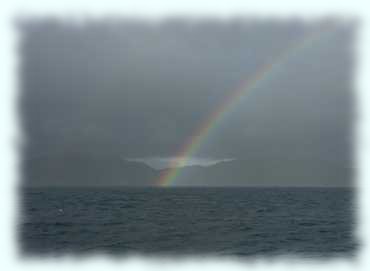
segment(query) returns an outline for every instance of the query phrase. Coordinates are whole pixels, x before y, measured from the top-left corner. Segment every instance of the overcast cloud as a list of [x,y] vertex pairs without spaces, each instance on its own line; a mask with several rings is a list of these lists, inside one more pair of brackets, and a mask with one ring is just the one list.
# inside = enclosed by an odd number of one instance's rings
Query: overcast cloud
[[191,21],[184,19],[174,19],[155,24],[143,21],[93,21],[80,25],[50,20],[26,21],[20,24],[22,43],[20,50],[22,58],[22,94],[20,107],[22,111],[23,125],[27,138],[26,157],[72,152],[117,153],[122,157],[146,162],[156,168],[163,168],[178,151],[202,120],[238,88],[245,79],[253,76],[258,68],[270,62],[280,51],[313,31],[330,25],[333,30],[291,57],[243,99],[240,103],[206,139],[189,163],[203,165],[228,159],[247,160],[256,158],[268,160],[296,160],[304,164],[316,160],[349,166],[351,154],[352,88],[353,62],[352,50],[354,29],[352,25],[322,21],[308,24],[297,20],[245,20],[237,19],[227,22],[212,20]]

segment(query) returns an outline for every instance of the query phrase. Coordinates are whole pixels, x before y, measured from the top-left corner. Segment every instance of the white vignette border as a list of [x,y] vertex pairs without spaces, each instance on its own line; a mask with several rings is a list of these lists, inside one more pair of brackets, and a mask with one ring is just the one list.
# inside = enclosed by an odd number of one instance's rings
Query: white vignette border
[[[2,218],[0,234],[2,270],[48,270],[52,268],[56,270],[100,270],[104,268],[115,270],[124,268],[130,270],[200,270],[244,270],[248,268],[252,270],[310,270],[314,268],[321,271],[330,268],[338,270],[367,270],[370,265],[370,232],[370,217],[368,213],[370,202],[370,186],[365,184],[370,175],[370,167],[366,168],[370,161],[369,145],[370,141],[370,93],[368,89],[370,85],[370,5],[367,1],[334,0],[318,1],[288,0],[284,1],[266,0],[255,1],[245,0],[214,1],[176,0],[169,1],[159,0],[116,1],[108,0],[101,1],[83,0],[48,1],[44,0],[20,1],[16,0],[0,3],[0,79],[1,88],[0,105],[0,119],[1,125],[0,142],[1,156],[0,171],[2,175],[1,188],[1,202]],[[19,180],[19,154],[16,146],[22,139],[17,107],[18,89],[18,50],[17,45],[18,37],[14,22],[16,18],[21,16],[52,17],[70,20],[91,19],[102,19],[114,16],[155,20],[178,16],[206,17],[226,19],[236,17],[250,17],[315,20],[332,16],[342,18],[356,18],[359,22],[355,43],[356,49],[354,80],[356,110],[355,129],[355,174],[357,185],[356,194],[358,219],[356,234],[361,243],[357,255],[353,260],[307,261],[279,258],[270,261],[262,258],[250,261],[212,257],[163,258],[147,257],[136,255],[119,258],[97,255],[81,258],[75,257],[24,259],[20,256],[17,240],[17,218],[18,202],[17,187]]]

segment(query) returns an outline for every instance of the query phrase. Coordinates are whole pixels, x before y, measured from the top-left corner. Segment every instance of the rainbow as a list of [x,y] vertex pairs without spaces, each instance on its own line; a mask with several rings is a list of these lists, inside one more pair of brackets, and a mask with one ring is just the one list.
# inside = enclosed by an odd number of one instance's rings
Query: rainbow
[[274,57],[272,61],[258,69],[251,78],[248,78],[242,82],[236,90],[232,91],[231,95],[226,98],[218,107],[207,116],[205,118],[181,147],[175,156],[176,158],[170,164],[168,168],[162,171],[156,183],[159,186],[165,187],[171,185],[180,173],[183,166],[186,165],[187,161],[200,146],[207,137],[223,120],[226,116],[239,102],[243,97],[259,84],[269,77],[267,76],[277,69],[296,53],[311,45],[315,41],[321,37],[324,31],[321,29],[313,32],[299,40],[294,42]]

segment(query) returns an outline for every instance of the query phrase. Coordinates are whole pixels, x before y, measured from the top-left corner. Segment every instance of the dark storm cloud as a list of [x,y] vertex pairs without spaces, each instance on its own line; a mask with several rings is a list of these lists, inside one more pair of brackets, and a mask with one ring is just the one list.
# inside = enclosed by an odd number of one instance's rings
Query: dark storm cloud
[[[247,78],[253,75],[258,68],[270,62],[280,52],[315,29],[326,26],[328,22],[305,23],[300,21],[287,21],[235,20],[228,22],[213,20],[190,21],[184,20],[170,20],[159,23],[151,23],[143,21],[91,21],[81,25],[50,20],[25,20],[20,25],[22,40],[21,52],[22,60],[22,94],[21,107],[24,127],[29,143],[27,148],[29,157],[72,152],[114,152],[123,157],[172,157],[206,115],[211,112]],[[311,46],[297,53],[247,96],[209,137],[196,155],[200,157],[251,159],[258,156],[267,159],[301,159],[303,164],[316,159],[347,165],[350,157],[350,142],[352,53],[353,29],[352,25],[329,22],[336,32],[330,36],[321,38]]]

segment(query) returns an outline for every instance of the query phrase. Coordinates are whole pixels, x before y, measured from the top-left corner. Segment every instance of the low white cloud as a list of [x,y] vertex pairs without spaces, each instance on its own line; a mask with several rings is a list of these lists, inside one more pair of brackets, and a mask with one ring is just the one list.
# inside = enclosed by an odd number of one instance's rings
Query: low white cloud
[[218,159],[214,158],[192,157],[188,158],[178,157],[146,157],[142,158],[126,158],[127,161],[132,161],[145,163],[147,165],[155,169],[160,169],[169,168],[171,165],[176,164],[176,161],[182,160],[182,162],[177,164],[181,164],[182,168],[184,166],[195,166],[193,165],[202,166],[211,166],[221,162],[226,162],[235,160],[235,158],[224,158]]

